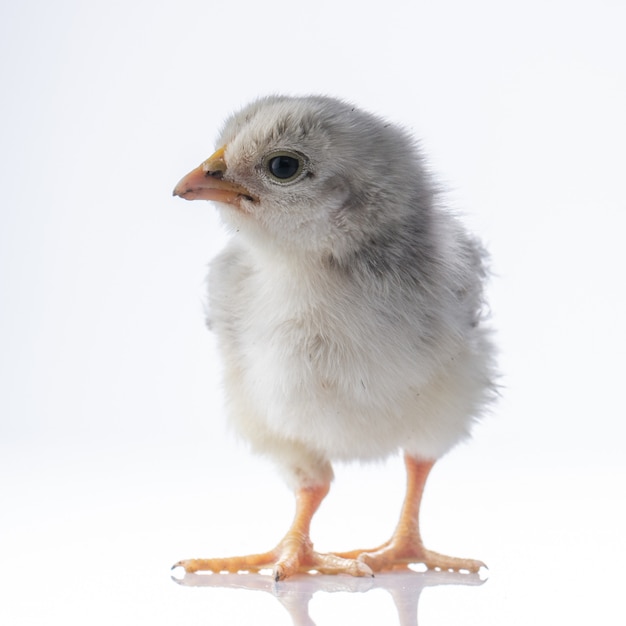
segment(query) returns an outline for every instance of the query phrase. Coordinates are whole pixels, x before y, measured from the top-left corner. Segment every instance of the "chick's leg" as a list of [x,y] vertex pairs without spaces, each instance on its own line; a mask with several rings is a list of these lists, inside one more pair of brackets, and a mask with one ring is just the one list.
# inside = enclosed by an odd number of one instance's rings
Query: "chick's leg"
[[292,524],[286,535],[273,550],[265,553],[238,557],[207,559],[191,559],[178,562],[174,567],[181,566],[188,572],[206,571],[219,572],[237,572],[242,571],[257,572],[262,569],[273,569],[274,580],[282,580],[296,573],[314,570],[327,574],[347,573],[356,576],[372,576],[372,571],[366,563],[352,559],[342,558],[333,554],[324,554],[315,552],[309,536],[311,519],[329,490],[329,484],[303,487],[296,491],[296,513]]
[[343,558],[356,559],[366,564],[374,571],[404,568],[411,563],[422,563],[431,569],[477,572],[486,564],[477,560],[446,556],[426,549],[423,545],[419,529],[419,517],[421,501],[425,483],[434,461],[424,461],[405,455],[405,461],[407,472],[407,490],[399,521],[391,539],[377,549],[369,551],[357,550],[337,554]]

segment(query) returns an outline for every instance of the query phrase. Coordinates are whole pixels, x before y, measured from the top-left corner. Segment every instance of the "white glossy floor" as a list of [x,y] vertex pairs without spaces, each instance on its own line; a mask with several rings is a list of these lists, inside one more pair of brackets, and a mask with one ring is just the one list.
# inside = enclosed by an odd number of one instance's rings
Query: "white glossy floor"
[[[371,579],[306,575],[277,585],[264,575],[186,575],[169,569],[175,559],[193,556],[214,556],[265,549],[278,539],[292,515],[290,496],[272,470],[261,461],[245,461],[245,451],[233,449],[233,461],[240,469],[222,466],[211,476],[211,458],[203,458],[200,445],[190,445],[187,450],[130,450],[66,447],[3,450],[0,542],[3,565],[0,572],[0,622],[7,625],[56,624],[266,624],[279,625],[391,624],[428,626],[450,624],[545,624],[620,623],[625,615],[623,596],[626,514],[624,510],[624,476],[601,473],[510,473],[502,467],[490,472],[464,470],[462,466],[471,456],[471,447],[443,460],[434,474],[424,504],[424,533],[431,547],[485,560],[491,569],[482,577],[434,572],[387,573]],[[379,468],[339,467],[335,487],[313,526],[314,538],[320,549],[372,546],[384,539],[394,520],[402,489],[401,462],[396,459]]]

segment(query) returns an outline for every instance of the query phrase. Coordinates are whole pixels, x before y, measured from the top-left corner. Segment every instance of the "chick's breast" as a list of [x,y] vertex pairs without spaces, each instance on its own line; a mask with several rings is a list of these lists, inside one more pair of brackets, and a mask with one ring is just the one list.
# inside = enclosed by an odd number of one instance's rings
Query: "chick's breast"
[[464,317],[462,329],[450,327],[461,323],[454,316],[444,319],[450,303],[434,306],[435,298],[444,296],[448,286],[442,285],[441,294],[423,293],[413,284],[404,286],[396,280],[389,286],[389,277],[357,276],[354,262],[350,271],[324,263],[298,265],[298,260],[247,246],[245,240],[236,240],[212,263],[210,282],[212,328],[217,332],[225,366],[225,385],[231,417],[238,431],[260,449],[277,441],[298,442],[327,459],[379,459],[401,448],[435,459],[468,434],[468,428],[484,401],[488,364],[485,339]]

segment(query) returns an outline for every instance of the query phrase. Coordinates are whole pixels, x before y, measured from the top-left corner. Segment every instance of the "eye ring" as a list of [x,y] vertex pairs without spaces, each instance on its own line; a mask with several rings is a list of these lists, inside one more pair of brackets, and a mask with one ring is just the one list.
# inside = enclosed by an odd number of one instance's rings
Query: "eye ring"
[[263,159],[263,169],[272,181],[281,184],[285,184],[293,182],[300,178],[305,168],[305,158],[301,155],[295,152],[282,150],[270,153]]

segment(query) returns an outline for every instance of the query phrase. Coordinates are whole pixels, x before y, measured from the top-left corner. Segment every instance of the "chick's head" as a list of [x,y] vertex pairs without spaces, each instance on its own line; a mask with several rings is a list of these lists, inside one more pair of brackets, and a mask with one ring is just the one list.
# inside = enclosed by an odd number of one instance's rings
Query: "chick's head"
[[362,244],[387,225],[398,224],[411,212],[428,205],[433,192],[414,142],[403,130],[344,102],[326,97],[268,97],[252,103],[227,120],[217,142],[219,148],[216,153],[180,182],[174,193],[189,199],[209,199],[217,202],[225,222],[242,233],[284,248],[339,256]]

